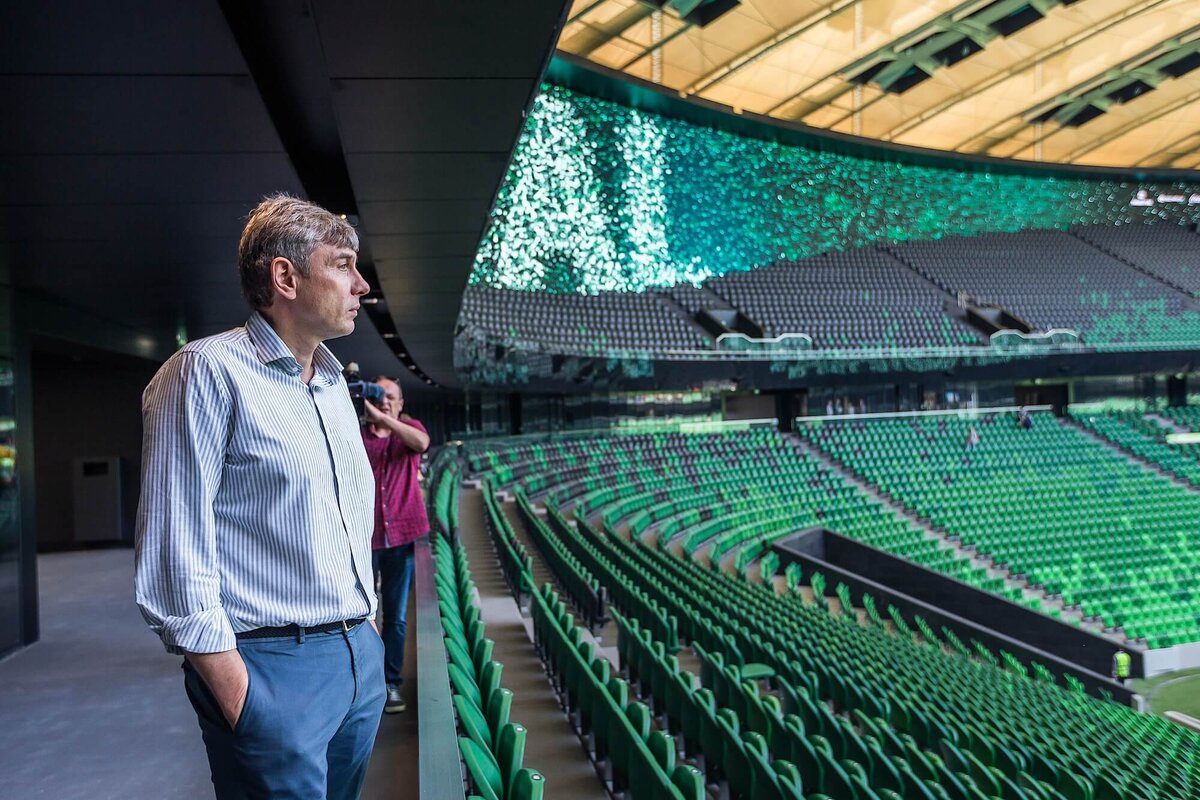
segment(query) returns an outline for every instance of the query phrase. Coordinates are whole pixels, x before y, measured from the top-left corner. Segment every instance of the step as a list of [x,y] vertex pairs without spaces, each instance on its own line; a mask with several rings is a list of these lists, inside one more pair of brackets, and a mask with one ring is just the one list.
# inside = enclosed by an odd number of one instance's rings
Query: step
[[521,614],[505,582],[491,544],[484,518],[483,492],[466,488],[460,495],[460,541],[467,553],[473,578],[479,592],[482,617],[487,625],[487,636],[495,641],[493,658],[504,664],[503,685],[514,693],[510,718],[529,730],[524,764],[538,770],[546,780],[548,796],[578,798],[585,800],[608,800],[608,796],[562,709],[533,645],[532,622]]

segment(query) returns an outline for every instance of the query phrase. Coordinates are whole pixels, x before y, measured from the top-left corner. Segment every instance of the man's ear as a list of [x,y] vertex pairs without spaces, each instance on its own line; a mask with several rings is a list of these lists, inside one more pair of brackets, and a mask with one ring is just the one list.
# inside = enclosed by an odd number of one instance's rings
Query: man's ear
[[297,285],[299,276],[294,264],[289,259],[282,257],[275,257],[270,264],[271,278],[275,292],[287,300],[294,300],[297,295]]

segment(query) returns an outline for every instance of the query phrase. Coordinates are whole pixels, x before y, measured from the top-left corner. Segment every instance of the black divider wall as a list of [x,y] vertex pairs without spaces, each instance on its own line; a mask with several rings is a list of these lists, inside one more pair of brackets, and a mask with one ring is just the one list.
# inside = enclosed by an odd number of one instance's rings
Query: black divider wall
[[414,547],[415,632],[417,639],[417,678],[419,689],[417,706],[420,748],[417,794],[420,800],[435,800],[465,796],[466,789],[460,764],[456,727],[436,584],[436,570],[429,538],[421,538]]
[[[812,528],[773,544],[783,563],[799,562],[806,577],[819,570],[828,580],[827,588],[831,593],[839,581],[847,584],[855,598],[869,592],[881,610],[894,605],[908,622],[918,614],[936,631],[943,625],[964,641],[974,639],[998,654],[1003,649],[1025,665],[1037,661],[1055,673],[1074,676],[1091,694],[1109,693],[1116,701],[1132,706],[1134,692],[1109,678],[1114,645],[1106,640],[967,585],[962,582],[822,528]],[[1142,654],[1131,651],[1134,675],[1142,675]]]

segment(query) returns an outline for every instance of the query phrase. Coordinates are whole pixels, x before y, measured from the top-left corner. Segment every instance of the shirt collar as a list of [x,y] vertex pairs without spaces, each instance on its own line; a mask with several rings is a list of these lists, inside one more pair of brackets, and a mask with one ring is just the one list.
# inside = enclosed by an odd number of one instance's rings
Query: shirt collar
[[[253,311],[246,324],[247,333],[259,359],[263,364],[275,367],[293,375],[298,375],[303,371],[300,364],[267,320],[257,311]],[[313,357],[314,381],[327,386],[336,384],[341,379],[342,365],[323,343],[317,347]]]

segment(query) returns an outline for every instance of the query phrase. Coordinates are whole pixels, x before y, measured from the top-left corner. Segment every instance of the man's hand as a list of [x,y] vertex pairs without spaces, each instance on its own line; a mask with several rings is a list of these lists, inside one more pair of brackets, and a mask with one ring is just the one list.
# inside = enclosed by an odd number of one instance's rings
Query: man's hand
[[390,419],[385,413],[368,400],[364,400],[363,404],[364,410],[364,417],[370,423],[376,425],[384,425],[386,420]]
[[231,729],[236,728],[245,704],[249,683],[248,671],[239,651],[235,649],[217,653],[188,653],[186,657],[212,693]]

